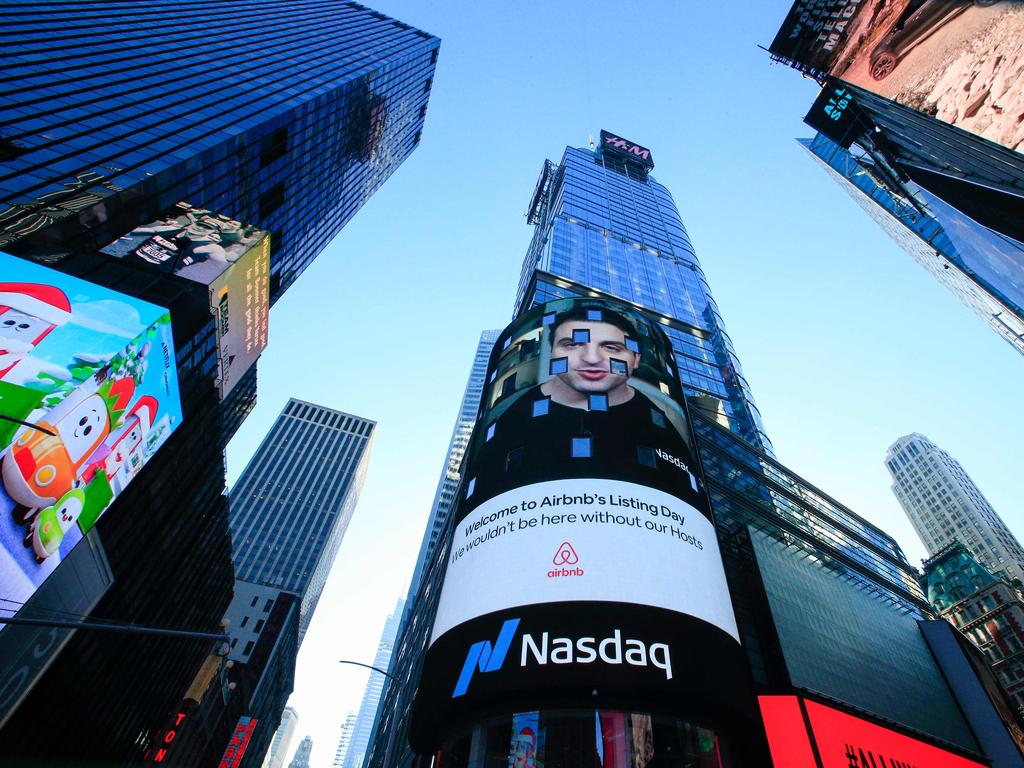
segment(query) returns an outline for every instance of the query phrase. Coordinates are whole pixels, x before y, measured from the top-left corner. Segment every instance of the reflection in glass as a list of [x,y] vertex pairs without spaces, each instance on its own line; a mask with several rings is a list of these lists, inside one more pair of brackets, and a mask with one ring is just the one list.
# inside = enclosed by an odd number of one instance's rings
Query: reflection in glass
[[646,714],[601,710],[577,711],[528,711],[486,721],[445,741],[436,756],[435,768],[725,768],[717,739],[712,731],[678,719],[658,717]]

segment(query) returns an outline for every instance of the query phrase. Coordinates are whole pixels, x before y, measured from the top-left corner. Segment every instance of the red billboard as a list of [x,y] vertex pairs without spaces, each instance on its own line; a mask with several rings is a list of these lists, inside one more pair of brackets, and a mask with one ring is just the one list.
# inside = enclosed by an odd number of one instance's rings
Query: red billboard
[[238,722],[227,747],[219,763],[219,768],[236,768],[240,765],[258,720],[247,716],[241,716]]
[[[983,764],[837,709],[796,696],[759,696],[759,702],[773,762],[775,768],[897,768],[986,768]],[[815,751],[820,757],[820,762],[815,760]]]
[[1017,151],[1024,149],[1024,78],[1024,3],[1011,0],[801,0],[793,5],[769,49],[773,54],[858,86]]

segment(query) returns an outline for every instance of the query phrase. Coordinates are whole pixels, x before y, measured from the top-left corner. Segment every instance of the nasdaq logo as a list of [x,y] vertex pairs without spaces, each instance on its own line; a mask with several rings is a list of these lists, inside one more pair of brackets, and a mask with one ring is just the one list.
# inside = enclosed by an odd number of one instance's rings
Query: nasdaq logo
[[474,675],[478,669],[482,674],[499,670],[502,666],[521,619],[516,618],[505,621],[494,644],[489,641],[482,641],[474,643],[469,650],[452,696],[453,699],[465,694]]

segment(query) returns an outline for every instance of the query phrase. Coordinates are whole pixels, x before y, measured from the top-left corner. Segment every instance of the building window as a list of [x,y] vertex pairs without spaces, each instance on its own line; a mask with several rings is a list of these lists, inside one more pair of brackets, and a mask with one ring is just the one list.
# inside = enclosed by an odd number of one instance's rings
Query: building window
[[269,612],[275,601],[271,598],[268,598],[265,603],[263,610],[265,612]]
[[283,182],[279,182],[262,195],[260,196],[258,205],[259,209],[258,214],[260,221],[264,221],[284,203],[284,186]]
[[253,630],[254,633],[259,633],[263,627],[265,622],[262,618],[255,623]]
[[244,627],[247,625],[249,618],[248,616],[244,616],[240,624],[240,627]]
[[504,379],[502,383],[501,396],[503,397],[515,391],[516,378],[516,374],[512,372],[508,377]]
[[275,131],[261,140],[260,164],[261,168],[265,167],[269,165],[286,154],[288,141],[288,127],[286,126]]
[[255,607],[257,605],[258,601],[258,596],[254,596],[250,604],[251,607]]
[[254,646],[255,641],[251,640],[246,643],[246,644],[243,650],[243,655],[247,656],[251,653]]

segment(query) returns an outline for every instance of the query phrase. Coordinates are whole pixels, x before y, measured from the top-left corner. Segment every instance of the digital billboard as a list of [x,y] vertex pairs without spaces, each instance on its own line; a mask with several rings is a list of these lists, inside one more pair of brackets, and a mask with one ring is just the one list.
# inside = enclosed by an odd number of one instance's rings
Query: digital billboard
[[[773,763],[776,768],[953,768],[983,768],[983,764],[837,709],[798,696],[783,695],[758,697]],[[820,762],[815,759],[815,752],[820,756]]]
[[242,224],[234,219],[180,202],[158,220],[136,228],[100,250],[105,254],[175,274],[208,287],[211,311],[217,318],[217,326],[220,396],[225,397],[266,347],[269,311],[269,236],[266,231]]
[[429,750],[440,727],[484,711],[534,710],[553,706],[616,706],[677,712],[699,702],[697,717],[714,718],[742,707],[745,667],[710,510],[668,338],[654,322],[624,303],[596,298],[554,300],[523,315],[501,334],[492,353],[478,420],[462,464],[462,482],[453,512],[454,532],[413,719],[413,744]]
[[241,716],[232,735],[219,763],[219,768],[236,768],[240,766],[250,740],[258,721],[254,718],[247,716]]
[[163,308],[0,252],[0,404],[0,581],[10,602],[1,607],[12,612],[34,592],[178,426],[182,418],[170,314]]
[[1024,124],[1019,119],[1024,103],[1024,3],[1012,0],[800,0],[792,7],[770,48],[770,52],[863,88],[1020,152],[1024,146]]

